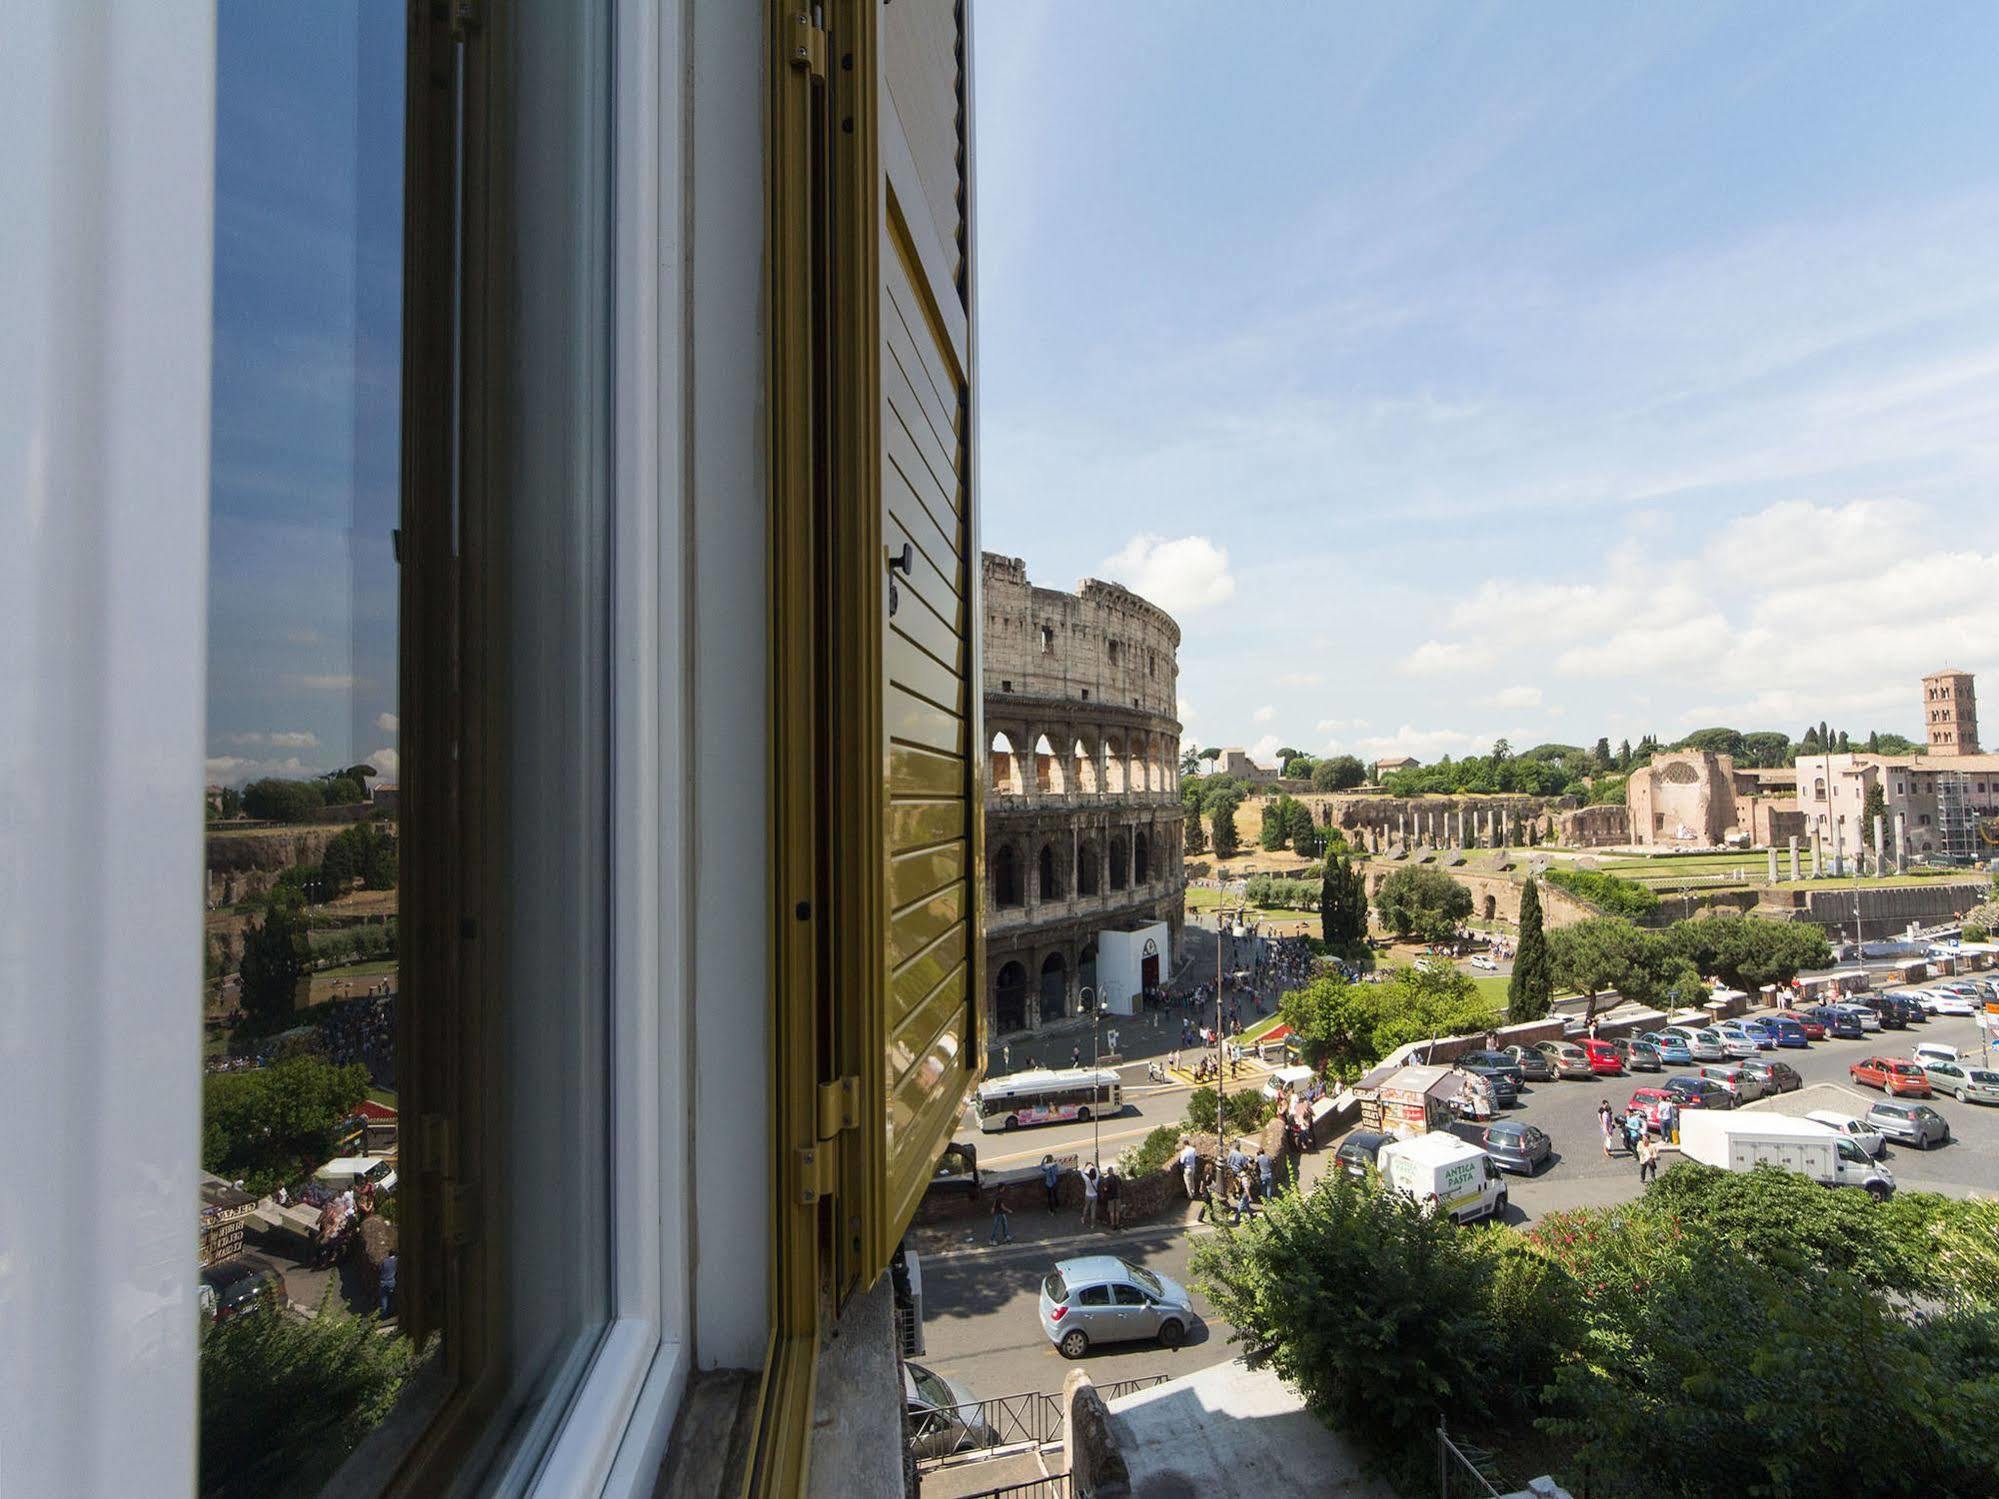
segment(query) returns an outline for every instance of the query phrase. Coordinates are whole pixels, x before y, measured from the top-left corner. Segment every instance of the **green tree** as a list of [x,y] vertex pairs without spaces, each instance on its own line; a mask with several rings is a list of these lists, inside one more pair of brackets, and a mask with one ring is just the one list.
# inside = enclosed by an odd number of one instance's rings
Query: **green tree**
[[1179,758],[1179,770],[1183,778],[1197,775],[1199,771],[1201,753],[1198,747],[1190,742],[1183,749]]
[[325,784],[325,800],[327,805],[348,806],[363,801],[364,795],[362,782],[343,776],[327,780]]
[[1266,851],[1282,850],[1287,844],[1287,833],[1284,808],[1282,804],[1287,798],[1265,799],[1260,811],[1260,846]]
[[1550,968],[1556,986],[1581,992],[1587,1000],[1588,1019],[1594,1019],[1600,993],[1607,990],[1620,990],[1641,967],[1644,934],[1623,918],[1597,917],[1547,932]]
[[1202,817],[1197,812],[1184,820],[1184,840],[1185,852],[1190,855],[1197,855],[1207,853],[1209,846],[1206,825]]
[[1714,727],[1694,731],[1683,738],[1677,748],[1712,752],[1740,760],[1744,750],[1744,736],[1740,731],[1726,727]]
[[1594,770],[1600,773],[1611,768],[1612,760],[1609,742],[1606,736],[1598,739],[1591,753]]
[[263,1196],[282,1182],[294,1181],[331,1156],[336,1142],[336,1128],[365,1094],[370,1081],[367,1069],[358,1064],[336,1067],[315,1051],[296,1051],[261,1069],[206,1075],[203,1084],[203,1167],[221,1176],[245,1180],[249,1190]]
[[1466,887],[1439,871],[1418,867],[1408,867],[1396,870],[1383,881],[1375,897],[1375,907],[1384,924],[1399,937],[1419,936],[1428,941],[1446,941],[1472,910],[1472,895]]
[[1276,751],[1276,759],[1280,765],[1289,760],[1299,756],[1302,752],[1292,746],[1283,746]]
[[1788,984],[1799,972],[1829,966],[1833,956],[1823,928],[1813,923],[1775,921],[1728,912],[1677,923],[1663,934],[1670,947],[1701,973],[1719,977],[1727,986],[1753,993],[1765,984]]
[[1289,804],[1284,808],[1285,830],[1287,839],[1294,852],[1306,857],[1316,857],[1326,841],[1325,836],[1313,817],[1310,806],[1293,798],[1287,797],[1283,800]]
[[1368,929],[1368,903],[1364,873],[1353,864],[1348,848],[1342,843],[1328,846],[1323,869],[1320,896],[1321,937],[1328,949],[1337,955],[1350,959],[1365,954]]
[[287,823],[301,822],[325,804],[324,786],[321,782],[266,778],[249,783],[242,791],[242,808],[250,818]]
[[1742,759],[1737,763],[1760,768],[1776,768],[1790,763],[1792,748],[1788,735],[1772,731],[1757,731],[1742,735]]
[[1648,887],[1598,870],[1549,870],[1545,876],[1549,884],[1576,896],[1608,914],[1635,919],[1649,915],[1657,906],[1658,899]]
[[251,924],[244,933],[241,966],[243,1007],[253,1015],[268,1016],[294,1008],[298,985],[305,973],[310,928],[300,902],[288,892],[275,892],[261,922]]
[[263,1499],[309,1492],[388,1414],[419,1361],[412,1341],[398,1333],[385,1333],[377,1319],[349,1314],[329,1295],[314,1318],[297,1317],[275,1306],[212,1324],[201,1333],[199,1361],[199,1431],[200,1491],[204,1499]]
[[1281,761],[1281,774],[1287,778],[1309,780],[1318,763],[1313,756],[1300,753]]
[[1219,747],[1209,747],[1199,750],[1200,758],[1212,764],[1221,759],[1222,751]]
[[1233,857],[1238,851],[1239,845],[1235,821],[1236,801],[1224,798],[1211,805],[1209,813],[1211,831],[1209,841],[1217,858]]
[[1518,945],[1508,986],[1508,1020],[1514,1024],[1543,1018],[1551,1012],[1553,991],[1552,967],[1544,931],[1537,884],[1531,875],[1525,882],[1521,898]]
[[1312,773],[1314,789],[1328,792],[1352,789],[1363,784],[1366,775],[1365,768],[1357,757],[1350,755],[1336,755],[1318,762]]

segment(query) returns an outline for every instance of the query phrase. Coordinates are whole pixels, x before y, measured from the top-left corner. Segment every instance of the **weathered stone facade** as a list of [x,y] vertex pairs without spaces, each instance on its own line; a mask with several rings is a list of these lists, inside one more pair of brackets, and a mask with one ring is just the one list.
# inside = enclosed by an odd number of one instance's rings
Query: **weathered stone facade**
[[1796,795],[1770,794],[1785,789],[1785,781],[1766,781],[1762,772],[1735,767],[1732,757],[1708,750],[1664,751],[1630,773],[1626,788],[1631,840],[1639,845],[1719,846],[1730,842],[1761,847],[1773,846],[1802,830],[1803,824]]
[[1087,579],[1074,595],[1033,586],[1020,559],[984,557],[984,702],[990,745],[986,799],[985,927],[990,1031],[1004,1036],[1078,1013],[1083,988],[1094,990],[1097,935],[1102,931],[1165,921],[1177,952],[1184,913],[1183,812],[1179,798],[1177,694],[1178,626],[1164,612],[1118,585]]
[[1923,678],[1928,753],[1934,756],[1974,756],[1980,754],[1973,675],[1961,670],[1946,668]]

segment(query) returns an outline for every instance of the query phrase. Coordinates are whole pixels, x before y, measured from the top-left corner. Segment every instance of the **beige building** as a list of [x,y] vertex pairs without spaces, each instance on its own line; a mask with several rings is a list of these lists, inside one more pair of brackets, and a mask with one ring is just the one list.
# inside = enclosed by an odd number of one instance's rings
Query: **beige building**
[[1759,846],[1781,843],[1803,831],[1790,771],[1768,772],[1735,766],[1732,757],[1708,750],[1664,751],[1630,774],[1626,788],[1630,838],[1635,844],[1711,847],[1729,844]]
[[1944,668],[1923,678],[1925,720],[1929,753],[1935,756],[1976,756],[1979,747],[1973,674],[1952,668]]
[[1798,760],[1799,796],[1807,837],[1817,837],[1826,856],[1856,853],[1856,840],[1871,853],[1875,834],[1864,815],[1870,791],[1880,790],[1883,816],[1882,851],[1887,858],[1982,860],[1999,854],[1993,823],[1999,816],[1999,755],[1953,753],[1940,756],[1896,756],[1857,754],[1809,755]]
[[1079,1012],[1085,987],[1100,1004],[1131,997],[1100,994],[1097,971],[1099,936],[1164,923],[1170,940],[1139,972],[1141,982],[1162,983],[1169,977],[1184,915],[1183,808],[1179,798],[1177,691],[1178,626],[1164,611],[1115,584],[1087,579],[1074,594],[1031,586],[1021,559],[984,555],[984,718],[990,741],[985,802],[987,1001],[993,1035],[1029,1030]]

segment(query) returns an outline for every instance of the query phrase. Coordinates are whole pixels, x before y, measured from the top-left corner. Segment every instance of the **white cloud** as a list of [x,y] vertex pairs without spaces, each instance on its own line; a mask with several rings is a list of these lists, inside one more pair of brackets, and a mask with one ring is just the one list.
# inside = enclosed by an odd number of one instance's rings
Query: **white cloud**
[[306,764],[293,755],[280,759],[255,759],[239,756],[225,755],[208,757],[204,763],[205,774],[210,781],[222,784],[239,786],[250,781],[270,777],[289,779],[311,778],[322,773],[322,767]]
[[1539,707],[1542,703],[1543,695],[1540,688],[1520,685],[1508,687],[1480,699],[1481,706],[1508,709],[1515,709]]
[[1254,721],[1261,724],[1273,721],[1277,711],[1273,705],[1266,705],[1256,709],[1253,715]]
[[1403,666],[1409,672],[1426,675],[1446,674],[1476,669],[1489,664],[1492,659],[1492,652],[1485,647],[1459,642],[1429,640],[1420,645],[1404,659]]
[[1292,672],[1280,674],[1274,679],[1277,685],[1285,687],[1309,687],[1323,685],[1326,679],[1322,673],[1310,673]]
[[1203,536],[1189,536],[1172,539],[1146,533],[1135,537],[1100,566],[1103,574],[1175,616],[1226,602],[1235,595],[1236,583],[1230,571],[1228,552]]
[[1489,749],[1497,736],[1450,729],[1419,729],[1405,723],[1392,734],[1365,737],[1355,742],[1355,748],[1374,758],[1397,754],[1409,755],[1421,760],[1434,760],[1447,753],[1456,756],[1469,752],[1482,753]]
[[395,714],[384,712],[377,715],[375,722],[377,727],[385,732],[394,733],[399,732],[399,717]]
[[1362,718],[1341,719],[1337,718],[1327,718],[1318,721],[1316,728],[1319,732],[1337,734],[1345,731],[1366,729],[1372,726],[1369,720]]
[[1251,759],[1261,764],[1274,765],[1278,749],[1284,747],[1283,742],[1277,735],[1269,734],[1260,738],[1253,744],[1247,747],[1246,752]]
[[284,748],[297,749],[318,747],[319,743],[316,734],[306,731],[274,732],[268,736],[268,743],[275,748]]
[[375,768],[380,778],[386,781],[395,781],[399,774],[399,752],[394,748],[381,748],[365,757],[366,762]]

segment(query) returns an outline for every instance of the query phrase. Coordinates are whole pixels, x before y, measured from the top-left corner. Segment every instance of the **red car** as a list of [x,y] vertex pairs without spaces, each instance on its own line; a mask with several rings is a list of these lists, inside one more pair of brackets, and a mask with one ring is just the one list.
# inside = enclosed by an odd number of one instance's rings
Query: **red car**
[[1897,1058],[1870,1057],[1850,1067],[1850,1077],[1855,1083],[1882,1088],[1889,1095],[1901,1095],[1928,1098],[1933,1092],[1926,1072],[1913,1061]]
[[1587,1057],[1592,1073],[1597,1075],[1614,1076],[1621,1075],[1624,1070],[1623,1060],[1609,1040],[1582,1039],[1577,1042]]
[[1649,1129],[1654,1133],[1662,1133],[1661,1114],[1662,1107],[1670,1103],[1681,1107],[1681,1101],[1676,1094],[1662,1087],[1644,1087],[1635,1090],[1628,1101],[1626,1113],[1636,1108],[1643,1116]]
[[1794,1011],[1778,1012],[1777,1018],[1795,1021],[1803,1029],[1808,1040],[1814,1042],[1826,1039],[1828,1031],[1822,1022],[1806,1014]]

